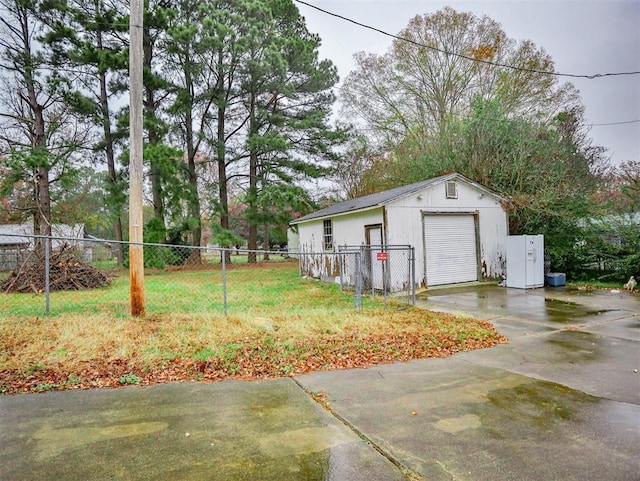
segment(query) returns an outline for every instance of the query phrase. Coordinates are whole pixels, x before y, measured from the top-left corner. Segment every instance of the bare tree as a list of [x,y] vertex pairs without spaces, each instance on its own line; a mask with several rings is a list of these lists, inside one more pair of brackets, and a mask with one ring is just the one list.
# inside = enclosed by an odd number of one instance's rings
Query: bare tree
[[0,5],[4,13],[0,19],[0,66],[4,71],[4,95],[0,103],[0,118],[2,122],[2,142],[7,150],[3,162],[10,172],[5,181],[14,183],[21,180],[32,186],[34,231],[41,235],[51,235],[51,185],[70,173],[69,161],[88,140],[89,131],[71,116],[61,101],[61,80],[48,64],[39,39],[44,32],[44,25],[35,17],[35,3],[15,0],[1,0]]
[[1,6],[6,13],[0,19],[2,30],[0,37],[0,48],[2,48],[2,67],[14,78],[15,99],[8,111],[3,111],[1,116],[9,121],[14,130],[21,131],[23,138],[22,142],[9,142],[12,147],[27,147],[26,153],[29,157],[35,183],[34,188],[34,195],[36,202],[36,209],[34,213],[34,231],[43,235],[51,235],[51,211],[49,185],[49,165],[48,165],[45,111],[55,103],[55,98],[49,95],[42,75],[43,59],[37,48],[36,37],[41,30],[41,25],[35,18],[30,8],[33,4],[11,0],[3,0]]
[[[498,100],[511,116],[547,121],[577,102],[577,93],[570,84],[559,85],[556,77],[533,72],[553,70],[554,65],[550,56],[530,41],[517,42],[508,38],[498,23],[486,16],[480,17],[447,7],[437,12],[414,17],[398,35],[408,41],[394,40],[388,52],[382,55],[360,53],[355,56],[357,68],[345,78],[341,98],[346,116],[359,118],[366,133],[380,143],[394,145],[410,132],[419,132],[436,137],[444,132],[448,123],[469,115],[475,99]],[[526,70],[509,69],[487,64],[486,61],[519,67]]]

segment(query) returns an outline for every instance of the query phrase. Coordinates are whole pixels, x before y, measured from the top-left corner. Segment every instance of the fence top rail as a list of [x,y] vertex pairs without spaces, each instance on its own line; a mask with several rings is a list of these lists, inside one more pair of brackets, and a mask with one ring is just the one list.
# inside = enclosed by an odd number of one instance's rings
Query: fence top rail
[[201,246],[174,244],[168,244],[144,242],[133,242],[124,240],[122,241],[107,239],[101,239],[93,237],[77,237],[51,236],[28,234],[9,234],[1,233],[2,236],[35,239],[46,239],[98,244],[133,245],[138,245],[151,247],[178,248],[193,250],[204,250],[218,252],[230,252],[244,254],[252,253],[261,254],[271,254],[275,255],[288,254],[301,254],[296,252],[291,252],[287,249],[275,250],[254,250],[245,248],[227,247]]
[[296,251],[290,252],[291,255],[300,256],[314,256],[325,255],[329,256],[333,255],[335,256],[349,254],[360,254],[359,250],[353,250],[351,251],[318,251],[312,252],[302,251],[298,252]]
[[125,245],[138,245],[150,247],[179,248],[187,250],[204,250],[216,252],[232,252],[242,254],[251,254],[249,253],[277,255],[289,254],[297,256],[310,256],[321,255],[332,256],[356,253],[364,249],[371,249],[388,251],[413,249],[412,245],[367,245],[369,244],[337,246],[337,251],[329,251],[309,252],[301,251],[297,252],[286,249],[276,250],[254,250],[245,248],[200,246],[139,242],[122,241],[106,239],[101,239],[93,237],[80,237],[52,236],[29,234],[17,234],[1,233],[2,236],[33,239],[47,239],[63,241],[102,244]]
[[347,245],[343,246],[338,246],[339,251],[344,252],[354,250],[368,249],[389,250],[406,250],[414,248],[410,245],[383,245],[385,244],[375,245],[364,244],[357,246],[351,246]]

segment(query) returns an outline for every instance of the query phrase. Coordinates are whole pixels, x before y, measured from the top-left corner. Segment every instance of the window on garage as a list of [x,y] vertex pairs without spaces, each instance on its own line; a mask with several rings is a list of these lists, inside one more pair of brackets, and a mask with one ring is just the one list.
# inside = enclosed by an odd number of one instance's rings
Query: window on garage
[[329,220],[323,220],[323,242],[324,250],[333,250],[333,241],[332,222],[329,218]]
[[445,183],[446,197],[448,199],[457,199],[458,197],[457,187],[457,183],[454,181],[448,181]]

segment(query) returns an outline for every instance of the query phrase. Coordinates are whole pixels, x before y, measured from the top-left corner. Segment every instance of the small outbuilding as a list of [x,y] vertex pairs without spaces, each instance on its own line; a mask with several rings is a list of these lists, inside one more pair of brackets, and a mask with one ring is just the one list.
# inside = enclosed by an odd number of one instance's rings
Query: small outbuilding
[[[0,272],[14,270],[19,266],[33,249],[35,245],[34,228],[32,223],[25,224],[8,224],[0,225]],[[61,224],[52,224],[52,238],[51,247],[53,251],[58,251],[65,243],[75,248],[78,253],[82,252],[84,256],[90,259],[91,251],[91,246],[86,244],[84,240],[85,236],[85,228],[84,224],[75,224],[71,225]]]
[[[295,245],[303,260],[305,253],[337,252],[341,246],[412,246],[415,250],[415,283],[419,286],[433,286],[503,278],[506,270],[506,240],[508,233],[508,216],[503,206],[503,198],[489,189],[456,172],[443,176],[338,203],[292,221],[290,232],[290,246]],[[330,277],[330,263],[301,262],[302,274],[314,277]]]

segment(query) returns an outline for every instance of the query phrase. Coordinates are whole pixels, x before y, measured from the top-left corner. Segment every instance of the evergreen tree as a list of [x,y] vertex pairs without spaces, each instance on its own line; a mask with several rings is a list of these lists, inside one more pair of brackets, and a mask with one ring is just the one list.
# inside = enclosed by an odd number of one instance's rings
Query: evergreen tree
[[[117,241],[123,241],[122,213],[126,201],[125,186],[122,173],[117,165],[116,147],[117,135],[113,127],[113,105],[119,101],[120,97],[109,82],[117,75],[121,76],[126,72],[128,63],[127,53],[121,40],[127,28],[127,18],[120,13],[123,5],[105,3],[101,0],[94,0],[88,3],[75,0],[60,0],[54,3],[44,2],[39,14],[51,29],[43,41],[52,49],[52,60],[67,80],[68,89],[64,93],[64,100],[76,114],[92,122],[101,132],[100,139],[94,146],[94,152],[100,160],[104,159],[107,167],[105,203],[109,208],[113,224],[113,233]],[[118,265],[123,263],[123,245],[119,243],[117,254]]]
[[[262,20],[250,27],[251,33],[246,55],[247,59],[243,66],[243,87],[248,128],[246,147],[249,159],[248,189],[245,199],[247,206],[246,214],[249,224],[249,249],[257,249],[258,226],[266,223],[272,210],[261,210],[259,199],[261,190],[268,190],[272,183],[280,184],[281,188],[288,189],[304,178],[317,178],[327,171],[326,161],[333,159],[332,147],[343,139],[343,134],[328,128],[328,119],[334,98],[331,89],[337,81],[336,71],[331,62],[318,60],[319,38],[309,32],[295,5],[289,0],[272,0],[262,4],[252,18]],[[255,261],[255,256],[250,255],[250,261]]]

